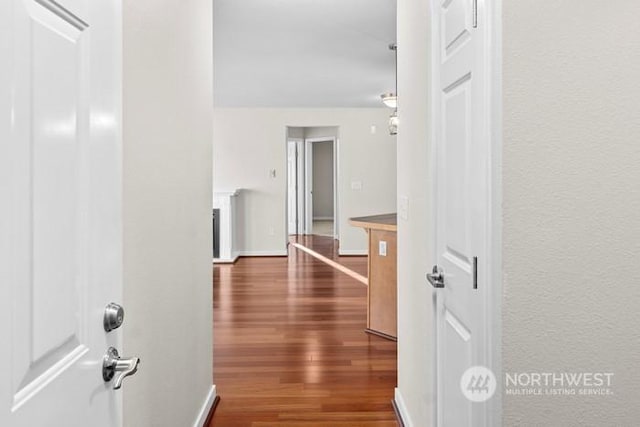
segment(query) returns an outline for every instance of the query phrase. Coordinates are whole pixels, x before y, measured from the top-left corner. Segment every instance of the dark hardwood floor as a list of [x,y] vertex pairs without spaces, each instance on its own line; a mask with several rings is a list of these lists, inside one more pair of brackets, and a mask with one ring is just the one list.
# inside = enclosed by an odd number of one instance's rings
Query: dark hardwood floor
[[[210,427],[326,426],[342,427],[351,426],[397,426],[391,402],[396,384],[396,343],[365,333],[366,315],[366,286],[297,249],[290,247],[288,258],[242,258],[234,265],[216,265],[214,273],[214,382],[221,398]],[[359,268],[366,267],[366,257],[349,259],[349,263],[360,263]]]

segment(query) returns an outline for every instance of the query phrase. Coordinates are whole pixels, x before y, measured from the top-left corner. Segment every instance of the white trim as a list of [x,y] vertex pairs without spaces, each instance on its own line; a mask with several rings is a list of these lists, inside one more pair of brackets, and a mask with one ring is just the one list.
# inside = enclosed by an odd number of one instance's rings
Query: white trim
[[[436,125],[438,121],[439,97],[435,95],[440,89],[436,85],[440,77],[440,70],[439,51],[433,48],[439,42],[440,34],[440,25],[434,15],[440,6],[439,2],[431,0],[429,9],[433,15],[429,19],[431,46],[429,57],[431,76],[427,86],[430,93],[429,101],[430,115],[430,133],[429,162],[428,167],[431,184],[430,189],[430,213],[432,217],[430,223],[431,235],[428,239],[429,252],[433,255],[425,267],[429,268],[437,263],[437,249],[435,236],[437,236],[437,225],[433,216],[437,205],[437,195],[438,185],[435,172],[437,165],[437,154],[436,143],[438,136],[438,130]],[[437,376],[438,372],[437,363],[438,358],[436,338],[438,325],[436,301],[436,289],[431,289],[431,319],[432,327],[427,344],[430,348],[431,364],[431,388],[430,392],[433,397],[430,401],[431,407],[431,426],[437,426],[438,420],[438,383]],[[397,398],[399,391],[396,395],[396,404],[398,404]]]
[[193,425],[195,427],[205,427],[204,424],[211,409],[215,399],[216,395],[216,386],[212,385],[207,394],[204,401],[202,406],[197,414],[196,419]]
[[339,239],[339,220],[338,201],[339,200],[338,193],[338,141],[339,143],[337,136],[333,141],[333,195],[334,201],[333,208],[334,206],[333,215],[333,235],[334,239]]
[[395,387],[394,400],[397,408],[399,412],[405,427],[414,427],[414,424],[410,416],[403,398],[399,388]]
[[[502,367],[502,296],[503,288],[502,265],[502,114],[502,0],[494,0],[486,4],[485,16],[487,20],[488,36],[488,64],[487,83],[488,103],[487,107],[491,115],[489,129],[489,140],[491,145],[489,156],[489,167],[491,172],[489,179],[489,209],[488,218],[489,234],[487,254],[491,257],[487,275],[491,283],[487,304],[489,327],[487,332],[489,344],[488,349],[488,355],[489,367],[498,379],[503,378]],[[502,427],[502,388],[498,387],[494,396],[489,402],[488,414],[489,426]]]
[[312,226],[313,200],[312,196],[313,182],[313,156],[312,141],[305,138],[304,163],[304,218],[304,234],[312,234],[313,227]]
[[268,250],[266,251],[239,251],[237,256],[242,257],[246,257],[265,256],[265,257],[272,256],[287,256],[288,254],[287,250],[274,250],[270,251]]
[[317,220],[322,221],[326,221],[331,220],[332,222],[334,218],[332,217],[320,216],[318,217],[313,217],[314,222],[315,221]]
[[219,215],[218,219],[219,225],[219,251],[218,258],[228,260],[234,257],[236,247],[235,243],[236,239],[236,211],[237,197],[241,190],[213,192],[213,209],[219,209]]
[[226,264],[235,263],[240,255],[236,254],[230,258],[213,258],[213,263],[220,264]]
[[304,172],[305,168],[304,159],[305,150],[304,139],[295,139],[296,145],[296,158],[297,156],[296,171],[296,193],[297,213],[296,234],[304,234],[305,203],[304,184],[305,177]]
[[339,249],[338,254],[341,256],[367,256],[369,252],[365,249],[366,250],[350,249]]
[[288,137],[288,125],[287,127],[286,160],[287,179],[285,185],[286,198],[285,221],[285,228],[287,232],[286,237],[290,236],[289,223],[289,183],[288,165],[289,157],[289,145],[293,143],[295,145],[296,169],[296,180],[295,184],[296,190],[295,192],[296,214],[295,222],[296,226],[296,234],[304,234],[304,211],[305,207],[304,188],[304,139]]

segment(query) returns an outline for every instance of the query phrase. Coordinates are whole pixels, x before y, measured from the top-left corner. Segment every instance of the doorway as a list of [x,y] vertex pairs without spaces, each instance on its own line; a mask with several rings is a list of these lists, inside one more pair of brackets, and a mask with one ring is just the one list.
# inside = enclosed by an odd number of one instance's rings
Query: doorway
[[337,156],[338,127],[287,127],[287,229],[288,235],[318,235],[338,239],[337,168],[338,161]]
[[305,154],[305,197],[307,209],[305,217],[307,234],[312,234],[337,238],[335,227],[337,221],[335,211],[336,204],[335,189],[335,138],[309,138],[304,140],[306,145]]

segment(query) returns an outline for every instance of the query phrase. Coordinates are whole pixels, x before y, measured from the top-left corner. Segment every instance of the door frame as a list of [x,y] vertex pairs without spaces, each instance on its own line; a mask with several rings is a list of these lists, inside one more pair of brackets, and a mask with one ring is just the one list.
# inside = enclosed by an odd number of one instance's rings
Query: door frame
[[[502,117],[502,0],[479,0],[477,5],[479,24],[485,28],[487,40],[485,63],[485,109],[488,113],[485,132],[488,141],[487,176],[487,231],[486,254],[488,258],[484,266],[489,283],[485,301],[486,313],[486,358],[488,366],[495,374],[499,386],[503,378],[502,363],[502,335],[501,312],[502,286]],[[436,146],[439,131],[433,124],[438,123],[439,117],[440,100],[439,96],[430,95],[430,119],[432,124],[429,136],[431,141],[429,163],[431,183],[431,214],[434,219],[437,207]],[[430,43],[432,47],[429,56],[431,76],[428,86],[431,94],[439,93],[439,62],[440,53],[438,49],[441,32],[436,13],[430,13]],[[499,427],[502,425],[502,398],[501,387],[497,386],[494,396],[487,401],[487,425]],[[434,299],[432,313],[432,332],[429,337],[432,350],[432,395],[438,400],[436,330],[437,312]],[[428,244],[432,256],[436,256],[437,221],[432,220],[430,228],[433,232]],[[433,402],[432,425],[438,425],[437,401]],[[433,12],[440,7],[440,1],[430,0],[430,7]],[[430,270],[431,266],[437,264],[435,259],[425,267]]]
[[338,239],[338,211],[337,182],[338,174],[337,176],[338,162],[337,137],[332,136],[330,137],[323,137],[305,138],[305,150],[304,175],[305,173],[304,198],[305,211],[304,220],[304,234],[312,234],[313,228],[313,199],[312,195],[313,181],[313,143],[332,142],[333,160],[332,158],[333,169],[333,238]]
[[[291,143],[295,143],[296,149],[296,220],[296,234],[302,234],[304,227],[303,223],[305,203],[302,190],[304,181],[304,173],[303,138],[295,137],[289,137],[287,140],[287,165],[289,153],[288,148]],[[288,192],[289,186],[289,175],[287,169],[287,207],[286,211],[287,215],[287,236],[290,235],[288,226],[289,222],[289,196]]]

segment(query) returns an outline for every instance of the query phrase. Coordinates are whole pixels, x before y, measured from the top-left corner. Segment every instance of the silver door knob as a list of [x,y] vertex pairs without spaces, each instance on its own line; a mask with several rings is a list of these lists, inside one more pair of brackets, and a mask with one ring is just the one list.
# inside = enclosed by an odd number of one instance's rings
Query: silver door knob
[[428,273],[427,275],[427,279],[431,285],[435,288],[443,288],[445,287],[443,274],[439,270],[438,266],[434,264],[432,271],[432,273]]
[[140,359],[136,357],[132,358],[121,358],[115,348],[110,347],[107,351],[103,359],[103,366],[102,373],[104,381],[108,382],[115,378],[113,388],[117,390],[121,388],[123,379],[128,376],[135,374],[137,370]]
[[104,316],[103,321],[103,325],[106,332],[109,332],[120,327],[122,325],[124,318],[124,311],[123,307],[118,304],[112,302],[108,304],[105,308]]

